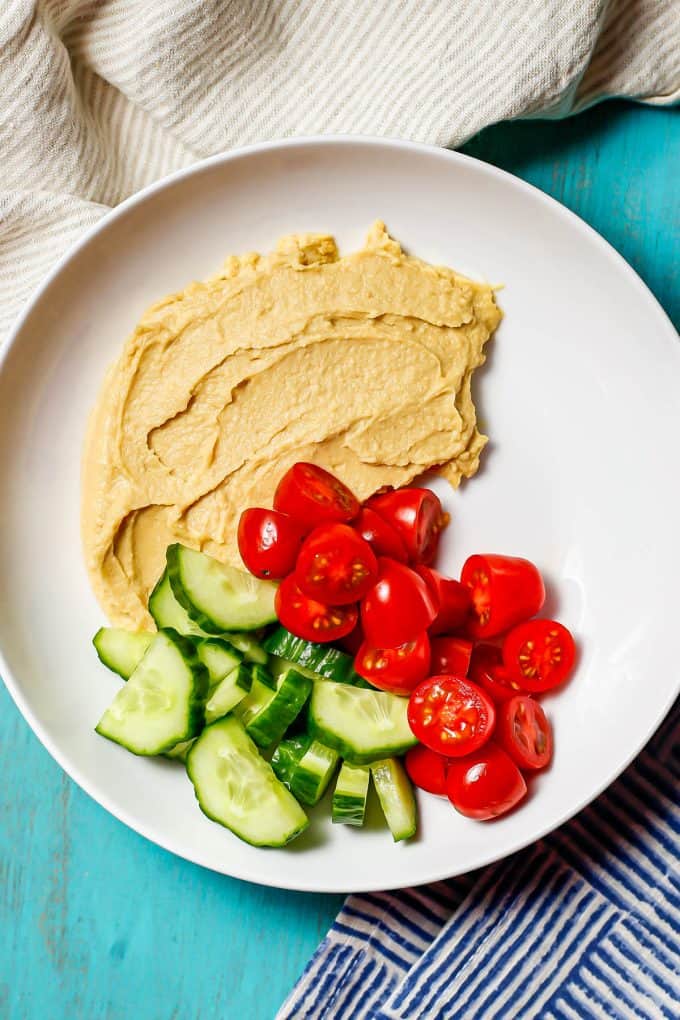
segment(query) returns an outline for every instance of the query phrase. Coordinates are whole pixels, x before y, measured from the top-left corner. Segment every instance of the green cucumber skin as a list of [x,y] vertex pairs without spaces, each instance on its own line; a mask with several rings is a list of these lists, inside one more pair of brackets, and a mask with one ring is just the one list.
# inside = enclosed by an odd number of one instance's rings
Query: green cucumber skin
[[279,743],[271,758],[271,765],[278,779],[290,789],[293,775],[301,759],[308,749],[313,740],[310,736],[305,735],[286,738]]
[[366,806],[366,801],[355,797],[339,794],[335,794],[332,803],[332,822],[335,824],[345,824],[358,827],[363,826],[364,822]]
[[173,747],[167,751],[162,756],[170,760],[178,760],[185,764],[190,749],[194,742],[194,739],[183,741]]
[[[243,655],[224,639],[216,637],[204,638],[196,637],[192,639],[197,651],[198,657],[208,670],[210,684],[214,687],[229,673],[240,665],[243,659]],[[220,668],[216,670],[214,665],[220,661]]]
[[[291,790],[295,797],[304,804],[311,806],[315,805],[322,797],[328,787],[337,767],[339,756],[335,751],[313,740],[293,771],[291,779]],[[326,758],[324,771],[318,771],[318,767],[314,767],[317,763],[312,760],[309,766],[305,766],[305,758],[316,756],[318,758]]]
[[149,597],[148,604],[148,609],[159,631],[171,627],[183,635],[199,638],[211,638],[215,636],[203,630],[193,621],[184,608],[177,600],[172,590],[166,568]]
[[223,636],[236,650],[242,653],[245,659],[249,662],[266,666],[268,662],[268,654],[261,646],[256,637],[258,631],[241,633],[235,632],[225,632]]
[[298,716],[308,699],[312,688],[312,681],[292,669],[283,678],[274,696],[246,725],[247,734],[262,748],[281,741],[288,727]]
[[[226,715],[235,709],[251,690],[252,682],[252,676],[248,666],[241,662],[232,672],[227,674],[219,683],[212,688],[204,710],[205,724],[209,725]],[[223,686],[227,693],[227,703],[225,708]],[[219,704],[221,691],[222,693],[222,705]],[[219,707],[214,706],[216,699]]]
[[253,680],[256,680],[265,686],[274,691],[277,689],[277,685],[276,680],[271,671],[261,664],[259,663],[253,663],[251,666],[251,671]]
[[[93,637],[93,643],[99,659],[107,668],[126,681],[144,656],[154,637],[153,632],[128,632],[120,628],[101,627]],[[121,654],[120,651],[111,654],[111,650],[107,648],[107,644],[118,634],[124,642],[129,641],[130,647]]]
[[278,627],[263,643],[264,651],[289,661],[319,676],[339,682],[346,682],[353,670],[353,659],[345,653],[334,648],[298,638],[282,627]]
[[363,826],[364,822],[370,782],[370,768],[363,766],[353,766],[343,761],[336,785],[332,802],[332,823],[346,824],[358,827]]

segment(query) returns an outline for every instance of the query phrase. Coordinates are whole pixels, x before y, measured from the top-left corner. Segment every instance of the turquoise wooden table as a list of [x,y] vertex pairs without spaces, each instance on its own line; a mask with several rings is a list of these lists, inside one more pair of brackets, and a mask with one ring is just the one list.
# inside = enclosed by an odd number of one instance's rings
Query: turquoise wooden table
[[[153,846],[108,815],[65,776],[34,737],[0,685],[0,1020],[270,1020],[332,921],[342,898],[281,892],[230,880],[185,862]],[[677,180],[680,163],[680,133],[676,112],[616,104],[599,107],[565,123],[525,122],[491,128],[465,146],[465,151],[520,175],[572,208],[606,237],[636,269],[680,326],[680,233]]]

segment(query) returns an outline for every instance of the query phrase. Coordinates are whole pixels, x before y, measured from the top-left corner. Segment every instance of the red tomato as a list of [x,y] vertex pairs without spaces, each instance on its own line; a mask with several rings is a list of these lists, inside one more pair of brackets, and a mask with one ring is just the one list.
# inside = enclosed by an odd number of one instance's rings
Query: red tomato
[[448,757],[459,757],[468,754],[482,746],[490,736],[495,724],[495,710],[492,702],[478,686],[461,677],[441,675],[431,677],[417,686],[411,695],[408,708],[408,722],[415,736],[430,749]]
[[294,575],[289,575],[278,588],[275,599],[275,610],[281,624],[298,637],[315,642],[328,642],[335,641],[347,634],[355,627],[358,617],[357,605],[330,606],[309,598],[302,593],[296,584]]
[[437,604],[425,582],[410,568],[387,557],[380,557],[378,561],[379,571],[377,583],[366,593],[361,605],[361,621],[367,639],[372,645],[382,648],[391,648],[413,640],[433,622],[437,612]]
[[353,526],[363,539],[369,543],[377,556],[386,556],[404,563],[409,558],[402,538],[393,526],[368,507],[362,507],[357,518],[353,523]]
[[360,620],[358,620],[356,625],[353,630],[339,641],[340,647],[353,656],[355,656],[359,650],[365,639]]
[[376,582],[378,571],[377,559],[368,543],[346,524],[334,523],[320,525],[311,532],[305,540],[298,555],[295,571],[296,582],[303,593],[309,597],[331,605],[342,605],[358,601]]
[[430,490],[422,488],[404,488],[376,495],[369,500],[367,505],[391,525],[402,537],[410,560],[415,563],[430,563],[434,557],[438,546],[440,531],[448,524],[449,515],[444,513],[438,497]]
[[532,620],[515,627],[506,637],[503,644],[503,662],[512,677],[525,690],[531,692],[545,691],[565,682],[573,667],[575,658],[575,645],[571,633],[558,622],[550,620]]
[[344,522],[352,520],[359,513],[359,503],[351,491],[341,481],[324,469],[314,464],[302,462],[298,462],[291,467],[280,480],[274,495],[274,508],[294,517],[309,528],[324,522]]
[[406,770],[413,783],[418,787],[428,792],[439,795],[446,795],[446,778],[448,759],[421,744],[410,749],[405,756],[405,764]]
[[496,732],[496,740],[520,769],[541,769],[551,761],[553,750],[553,740],[551,726],[541,706],[533,699],[526,695],[517,695],[505,703],[499,710]]
[[473,650],[468,674],[470,679],[481,686],[492,699],[497,706],[523,691],[521,687],[510,675],[504,665],[501,649],[496,646],[488,644],[479,644]]
[[355,664],[356,672],[374,686],[382,690],[399,695],[408,695],[428,674],[430,666],[430,644],[427,634],[424,630],[416,639],[393,648],[380,649],[372,646],[367,642],[363,643],[356,657]]
[[442,574],[430,567],[421,565],[415,568],[418,574],[422,577],[437,596],[439,603],[439,612],[430,629],[431,634],[435,635],[452,633],[461,627],[466,623],[472,604],[469,590],[461,583]]
[[462,638],[452,637],[436,637],[431,640],[431,670],[433,674],[450,674],[460,676],[467,676],[473,651],[472,643]]
[[238,528],[238,546],[243,562],[250,572],[260,578],[278,579],[284,577],[294,569],[298,551],[304,539],[306,529],[291,517],[278,511],[259,508],[251,508],[244,511],[241,515]]
[[526,782],[514,762],[504,750],[491,741],[469,757],[449,762],[447,773],[447,794],[454,807],[463,815],[480,820],[491,819],[510,810],[527,794]]
[[472,614],[467,622],[471,637],[480,638],[495,636],[540,612],[545,598],[543,581],[536,567],[526,559],[491,554],[470,556],[463,566],[461,581],[470,591],[472,599]]

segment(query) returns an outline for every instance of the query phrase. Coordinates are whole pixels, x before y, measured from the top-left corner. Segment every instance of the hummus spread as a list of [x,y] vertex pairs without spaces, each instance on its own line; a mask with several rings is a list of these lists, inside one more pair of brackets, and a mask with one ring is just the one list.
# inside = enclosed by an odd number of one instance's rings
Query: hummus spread
[[83,467],[82,526],[86,562],[95,593],[113,624],[136,627],[151,626],[146,601],[163,568],[166,545],[179,541],[228,562],[240,564],[236,542],[238,516],[246,506],[269,506],[279,478],[295,460],[311,460],[324,466],[348,484],[361,501],[383,485],[402,486],[433,466],[454,485],[476,473],[485,438],[478,432],[470,387],[472,371],[484,362],[483,346],[501,319],[492,288],[407,255],[377,221],[360,251],[340,258],[332,236],[303,234],[282,238],[273,254],[230,257],[219,274],[164,299],[146,312],[106,378],[88,430]]

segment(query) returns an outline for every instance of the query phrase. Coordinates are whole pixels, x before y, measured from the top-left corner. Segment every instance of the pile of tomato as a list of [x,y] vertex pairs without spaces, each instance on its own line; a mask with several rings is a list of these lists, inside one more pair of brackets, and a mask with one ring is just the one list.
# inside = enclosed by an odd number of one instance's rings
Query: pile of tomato
[[574,666],[575,648],[571,633],[556,620],[534,619],[544,605],[545,591],[540,572],[526,559],[497,555],[473,555],[466,560],[459,580],[444,576],[432,567],[442,531],[449,519],[435,493],[428,489],[411,487],[377,493],[362,505],[341,481],[317,465],[299,462],[285,473],[275,492],[273,509],[250,508],[240,516],[238,544],[244,564],[256,577],[281,580],[276,597],[276,613],[282,625],[302,639],[338,644],[355,656],[355,671],[376,688],[409,697],[408,720],[420,743],[406,754],[406,767],[414,784],[429,792],[447,796],[457,810],[471,818],[489,819],[513,808],[528,792],[524,775],[545,767],[553,756],[552,728],[535,696],[565,682]]

